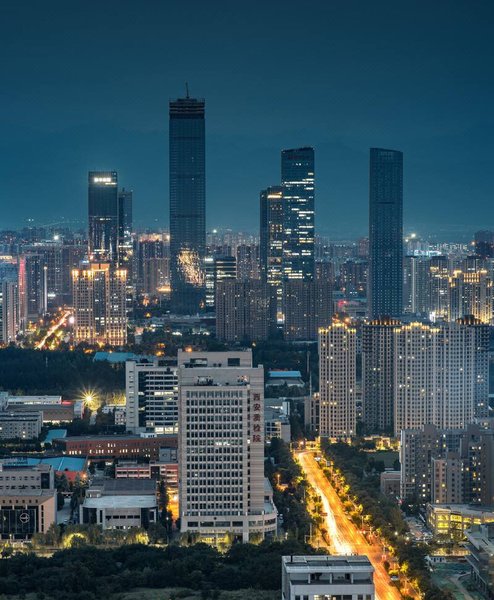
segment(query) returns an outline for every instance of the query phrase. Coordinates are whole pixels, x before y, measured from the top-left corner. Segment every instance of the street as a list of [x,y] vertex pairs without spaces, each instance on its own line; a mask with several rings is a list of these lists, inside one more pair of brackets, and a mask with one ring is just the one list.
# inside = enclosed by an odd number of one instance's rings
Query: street
[[389,576],[383,564],[383,547],[378,543],[369,543],[358,529],[346,515],[341,501],[319,466],[311,452],[301,452],[296,454],[308,481],[320,496],[324,507],[326,524],[332,544],[332,552],[339,554],[360,554],[368,556],[375,570],[374,575],[374,580],[376,591],[376,600],[401,600],[403,595],[391,584]]

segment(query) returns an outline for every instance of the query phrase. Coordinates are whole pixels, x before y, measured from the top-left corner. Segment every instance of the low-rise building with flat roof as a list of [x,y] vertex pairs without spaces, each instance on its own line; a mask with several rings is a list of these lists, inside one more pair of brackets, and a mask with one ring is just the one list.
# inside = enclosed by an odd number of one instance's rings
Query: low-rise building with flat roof
[[62,404],[62,397],[57,395],[58,396],[40,395],[23,396],[7,395],[7,404],[10,408],[12,406],[27,405],[31,406],[48,405],[58,405]]
[[266,382],[266,386],[283,386],[303,388],[305,385],[300,371],[296,370],[270,370],[268,373],[268,377]]
[[32,490],[31,489],[0,492],[0,538],[6,540],[28,540],[36,533],[46,533],[50,526],[56,522],[56,512],[57,508],[56,491],[52,489],[44,489]]
[[285,414],[281,408],[271,407],[265,407],[264,413],[265,419],[265,439],[266,443],[270,442],[272,438],[278,438],[289,444],[291,440],[291,424],[288,415]]
[[80,506],[80,522],[84,524],[98,524],[104,529],[129,529],[135,527],[142,527],[146,530],[149,525],[158,522],[158,510],[156,490],[156,482],[152,480],[130,479],[116,479],[114,480],[95,480],[91,486],[86,492],[84,503]]
[[19,491],[30,491],[44,489],[54,489],[54,470],[52,466],[48,464],[42,464],[30,465],[26,459],[19,458],[0,460],[0,494],[5,492],[12,493]]
[[375,589],[373,579],[374,569],[367,556],[306,555],[302,556],[282,556],[282,600],[375,600]]
[[489,599],[494,598],[494,522],[485,524],[476,525],[466,531],[467,545],[469,552],[466,559],[472,568],[472,574],[474,579],[483,595]]
[[178,461],[171,462],[151,461],[148,463],[139,463],[135,461],[119,461],[115,468],[115,479],[151,479],[164,482],[169,493],[174,493],[178,492]]
[[74,403],[67,401],[68,402],[56,403],[49,403],[45,404],[41,403],[29,404],[25,403],[11,404],[8,405],[8,411],[14,414],[19,414],[30,413],[33,411],[39,411],[41,414],[43,423],[69,423],[73,421],[74,417]]
[[64,475],[69,482],[74,482],[77,478],[84,480],[87,475],[87,461],[86,457],[55,456],[53,457],[33,458],[29,457],[25,459],[29,465],[39,465],[37,464],[50,465],[54,470],[56,475]]
[[42,412],[37,411],[23,412],[17,412],[7,411],[0,414],[0,439],[6,440],[13,439],[35,439],[39,437],[42,427]]
[[459,541],[464,539],[466,530],[474,525],[481,525],[489,522],[494,521],[494,507],[479,507],[463,504],[433,504],[429,503],[426,508],[426,515],[427,525],[434,535],[439,535],[446,536],[451,539]]
[[177,448],[177,435],[152,436],[126,435],[121,436],[117,435],[95,436],[76,436],[53,440],[53,445],[60,449],[65,453],[72,456],[85,456],[89,458],[136,459],[158,460],[160,448],[165,447]]

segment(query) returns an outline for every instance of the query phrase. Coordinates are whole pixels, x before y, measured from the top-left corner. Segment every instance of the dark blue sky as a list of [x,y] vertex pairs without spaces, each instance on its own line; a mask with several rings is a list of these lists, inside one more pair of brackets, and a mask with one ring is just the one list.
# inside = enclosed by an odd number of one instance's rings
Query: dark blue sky
[[493,5],[490,1],[272,0],[242,2],[215,0],[45,0],[3,0],[0,9],[1,56],[0,119],[1,227],[21,226],[29,216],[41,224],[65,218],[86,220],[88,169],[118,169],[120,184],[133,189],[136,225],[168,224],[168,99],[182,94],[187,79],[192,94],[207,98],[207,201],[208,225],[255,231],[258,225],[258,193],[261,188],[279,182],[280,148],[312,144],[316,149],[316,225],[318,232],[343,238],[367,232],[368,147],[379,146],[403,150],[405,165],[405,229],[450,234],[494,226],[493,201],[494,144]]

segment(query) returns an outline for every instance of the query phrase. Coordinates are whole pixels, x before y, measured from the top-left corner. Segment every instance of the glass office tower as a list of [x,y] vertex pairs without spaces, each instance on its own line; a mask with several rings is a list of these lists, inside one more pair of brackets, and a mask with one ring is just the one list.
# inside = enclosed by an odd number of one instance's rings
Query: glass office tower
[[283,193],[284,211],[283,275],[285,280],[302,280],[309,281],[313,280],[315,263],[314,256],[314,149],[309,147],[295,149],[283,150],[281,158],[281,179]]
[[133,241],[132,237],[133,215],[132,209],[133,199],[133,191],[123,189],[118,192],[118,261],[120,266],[130,269],[131,267],[133,252]]
[[194,314],[204,307],[205,285],[203,262],[205,254],[206,237],[205,224],[205,100],[186,97],[171,101],[170,106],[169,152],[170,158],[170,225],[171,311],[176,314]]
[[88,175],[88,209],[89,231],[89,258],[93,261],[117,261],[118,257],[118,181],[116,172],[90,171]]
[[370,318],[389,317],[400,317],[403,310],[403,155],[400,151],[376,148],[370,148],[369,236],[370,260],[368,298],[368,310]]

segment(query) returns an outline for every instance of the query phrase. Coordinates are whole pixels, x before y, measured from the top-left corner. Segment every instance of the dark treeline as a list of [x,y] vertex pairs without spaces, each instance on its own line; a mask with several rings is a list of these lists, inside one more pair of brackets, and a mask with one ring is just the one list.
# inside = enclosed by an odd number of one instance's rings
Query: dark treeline
[[21,394],[46,394],[61,395],[69,399],[78,399],[84,390],[94,389],[102,394],[111,393],[125,388],[125,366],[115,367],[106,362],[93,362],[93,354],[86,354],[81,351],[42,351],[9,347],[0,351],[0,389]]
[[[281,556],[306,553],[309,548],[294,540],[284,542],[264,543],[257,546],[250,544],[235,544],[225,555],[202,543],[187,548],[173,545],[163,549],[141,545],[122,546],[116,549],[105,550],[87,546],[58,552],[49,558],[42,558],[32,554],[18,554],[9,559],[0,560],[0,595],[37,593],[37,598],[48,600],[95,600],[126,592],[132,589],[142,587],[150,588],[179,587],[205,591],[246,589],[273,590],[281,589]],[[211,597],[206,592],[203,597]]]

